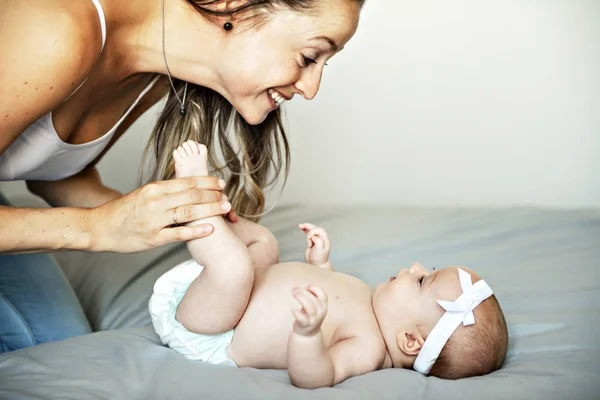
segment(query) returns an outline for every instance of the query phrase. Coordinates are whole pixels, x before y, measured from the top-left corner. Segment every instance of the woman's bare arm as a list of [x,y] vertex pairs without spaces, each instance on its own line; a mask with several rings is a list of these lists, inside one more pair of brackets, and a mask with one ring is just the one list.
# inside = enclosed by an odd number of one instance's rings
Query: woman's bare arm
[[86,78],[100,53],[101,39],[96,38],[101,32],[94,32],[95,25],[76,21],[80,11],[66,12],[52,2],[44,2],[14,1],[0,0],[0,50],[2,57],[0,72],[0,155],[4,152],[29,125],[58,106]]
[[[175,213],[178,222],[183,223],[224,214],[221,204],[224,183],[213,177],[198,177],[152,183],[124,196],[113,199],[96,208],[71,208],[37,209],[0,207],[0,253],[71,249],[95,251],[133,252],[146,250],[172,242],[190,240],[207,236],[213,231],[210,225],[188,226],[172,226]],[[93,6],[83,10],[76,1],[68,12],[57,3],[38,0],[19,1],[11,0],[0,0],[0,50],[2,57],[0,72],[0,155],[4,152],[29,125],[59,105],[85,78],[96,61],[101,49],[100,27]],[[72,204],[80,201],[56,197],[58,185],[67,183],[72,189],[93,184],[95,188],[88,194],[103,193],[90,203],[98,204],[112,196],[107,190],[103,189],[92,172],[42,189],[50,202]],[[85,191],[70,196],[81,196]]]

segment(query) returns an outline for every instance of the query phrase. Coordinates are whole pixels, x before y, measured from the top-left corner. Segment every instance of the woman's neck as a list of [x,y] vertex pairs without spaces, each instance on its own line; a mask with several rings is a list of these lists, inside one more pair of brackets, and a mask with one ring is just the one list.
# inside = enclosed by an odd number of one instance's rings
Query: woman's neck
[[[107,40],[101,61],[104,65],[104,70],[109,71],[119,80],[125,80],[134,75],[146,73],[157,73],[166,74],[165,57],[172,77],[181,79],[217,90],[219,82],[218,74],[219,62],[218,52],[219,44],[218,29],[190,7],[184,0],[157,0],[149,2],[145,0],[102,0],[107,22]],[[163,1],[164,5],[164,57],[163,54]]]

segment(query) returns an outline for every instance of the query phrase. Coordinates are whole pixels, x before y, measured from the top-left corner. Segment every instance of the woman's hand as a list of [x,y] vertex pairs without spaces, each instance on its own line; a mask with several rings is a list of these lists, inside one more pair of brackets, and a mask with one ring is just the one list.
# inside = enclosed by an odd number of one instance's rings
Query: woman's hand
[[[231,208],[231,210],[227,213],[226,217],[229,222],[234,223],[238,222],[239,221],[239,217],[233,208]],[[228,201],[228,197],[225,195],[223,195],[223,199],[224,201]]]
[[226,184],[218,178],[207,176],[195,176],[150,183],[122,197],[118,198],[92,210],[90,219],[92,236],[89,251],[108,251],[124,253],[142,251],[161,246],[171,242],[192,240],[211,235],[213,227],[209,224],[202,224],[194,226],[179,226],[181,224],[229,213],[232,206],[225,200],[221,191]]

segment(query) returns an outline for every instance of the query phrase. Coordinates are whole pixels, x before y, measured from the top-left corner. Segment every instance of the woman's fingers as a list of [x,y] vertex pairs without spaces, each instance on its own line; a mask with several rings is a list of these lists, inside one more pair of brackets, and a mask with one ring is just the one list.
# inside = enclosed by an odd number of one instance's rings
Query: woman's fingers
[[181,224],[227,214],[231,209],[231,204],[221,201],[224,182],[217,177],[192,177],[151,183],[128,194],[96,208],[91,215],[95,229],[92,239],[92,246],[100,251],[132,252],[141,251],[160,246],[173,241],[183,241],[206,236],[213,232],[201,223],[193,227],[184,227],[168,228],[176,223]]
[[191,189],[185,191],[166,195],[156,200],[156,208],[163,210],[168,210],[183,206],[207,203],[220,202],[226,202],[226,196],[219,191],[199,189]]
[[190,177],[154,182],[144,186],[144,190],[146,190],[150,196],[161,196],[174,193],[182,192],[187,190],[196,189],[222,191],[225,186],[225,182],[220,178],[209,176],[190,176]]
[[[199,178],[211,178],[208,182],[203,179],[196,181],[188,181],[184,179],[174,185],[168,185],[160,181],[157,186],[148,185],[141,190],[147,190],[146,197],[146,205],[152,209],[156,214],[161,216],[160,221],[163,227],[173,225],[174,223],[182,224],[214,216],[227,214],[231,209],[231,205],[226,201],[226,197],[220,190],[208,189],[201,189],[194,187],[188,187],[195,184],[209,186],[215,183],[219,186],[216,178],[208,177],[196,177]],[[169,192],[174,189],[181,189],[186,188],[176,192]]]
[[168,226],[176,223],[179,224],[183,224],[207,218],[214,216],[225,215],[231,210],[231,206],[229,202],[214,202],[210,203],[182,206],[169,210],[165,211],[163,219],[164,221],[164,226]]
[[203,238],[211,234],[214,228],[211,224],[200,224],[202,225],[180,227],[168,228],[163,229],[159,234],[160,240],[165,244],[180,241],[186,241]]

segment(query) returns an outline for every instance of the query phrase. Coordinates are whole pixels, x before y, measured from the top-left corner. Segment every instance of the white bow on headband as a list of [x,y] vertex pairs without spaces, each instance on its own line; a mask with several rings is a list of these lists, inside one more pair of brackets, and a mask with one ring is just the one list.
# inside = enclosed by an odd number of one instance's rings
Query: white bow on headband
[[450,301],[438,300],[438,304],[443,307],[446,311],[432,330],[427,338],[414,363],[413,367],[415,370],[424,374],[428,374],[444,346],[452,334],[461,323],[465,326],[471,325],[475,323],[473,311],[481,302],[491,296],[493,293],[491,289],[484,280],[480,280],[473,285],[470,274],[458,267],[459,278],[460,284],[463,292],[454,302]]

